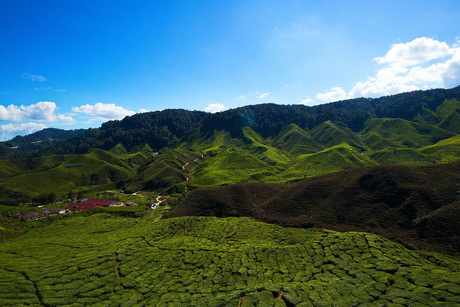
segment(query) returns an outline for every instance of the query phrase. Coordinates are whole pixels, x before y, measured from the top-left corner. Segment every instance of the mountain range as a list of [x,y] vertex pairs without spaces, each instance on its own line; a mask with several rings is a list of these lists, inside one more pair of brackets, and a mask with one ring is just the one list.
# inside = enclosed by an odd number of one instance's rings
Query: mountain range
[[[141,190],[163,189],[168,193],[179,193],[187,188],[208,187],[247,182],[261,182],[284,183],[357,167],[377,165],[429,165],[459,161],[460,142],[460,88],[411,92],[374,99],[361,98],[316,106],[263,104],[243,107],[214,114],[196,111],[170,110],[138,114],[120,120],[105,123],[100,128],[65,132],[48,129],[25,137],[17,137],[11,141],[0,144],[4,154],[0,164],[0,186],[5,192],[3,198],[8,202],[13,198],[24,198],[53,193],[63,197],[70,191],[85,191],[89,193],[115,188],[130,192]],[[34,144],[34,150],[30,150],[30,144]]]
[[[406,93],[374,99],[361,98],[315,106],[263,104],[243,107],[213,114],[197,111],[169,110],[139,114],[102,124],[101,128],[69,131],[48,129],[0,143],[0,303],[9,306],[117,306],[121,305],[194,306],[457,306],[460,302],[460,87]],[[24,222],[14,219],[14,213],[35,209],[40,204],[62,207],[76,197],[105,195],[143,199],[146,204],[130,207],[97,208],[77,213],[51,216],[40,220]],[[159,194],[164,202],[152,209],[150,205]]]

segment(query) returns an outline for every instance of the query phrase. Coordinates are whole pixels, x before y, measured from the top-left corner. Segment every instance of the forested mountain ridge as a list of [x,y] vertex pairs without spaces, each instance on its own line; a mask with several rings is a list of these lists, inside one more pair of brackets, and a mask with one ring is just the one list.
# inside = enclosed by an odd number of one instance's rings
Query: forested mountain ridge
[[148,144],[153,150],[158,151],[165,147],[180,143],[189,135],[198,129],[201,133],[209,135],[216,130],[224,130],[229,131],[232,137],[242,137],[241,128],[247,125],[264,138],[274,137],[290,124],[294,123],[304,130],[311,130],[323,122],[330,121],[356,132],[360,132],[369,118],[399,118],[425,124],[435,125],[447,130],[459,133],[460,127],[458,123],[460,107],[455,103],[441,107],[446,100],[460,99],[460,86],[452,89],[438,89],[423,91],[416,91],[378,98],[360,98],[347,100],[315,106],[263,104],[246,106],[213,114],[197,111],[189,111],[180,109],[159,111],[137,114],[118,120],[106,122],[100,128],[87,130],[74,136],[56,143],[51,146],[29,154],[29,158],[51,154],[58,154],[85,153],[92,148],[97,148],[109,150],[120,142],[129,151],[134,151],[136,147]]
[[10,140],[4,142],[0,142],[0,156],[7,156],[12,158],[17,157],[22,157],[24,152],[36,151],[42,148],[47,147],[55,143],[60,140],[69,138],[85,131],[85,129],[66,130],[62,129],[50,128],[45,128],[45,129],[35,132],[25,136],[17,136]]
[[[41,193],[55,193],[65,195],[72,189],[98,191],[114,187],[130,192],[142,190],[167,190],[175,193],[186,188],[211,187],[236,183],[255,182],[279,183],[296,181],[345,169],[382,164],[417,165],[429,165],[460,161],[460,127],[456,118],[460,116],[460,89],[448,90],[418,91],[374,99],[356,99],[316,106],[262,104],[238,108],[214,114],[197,111],[169,110],[138,114],[119,121],[107,122],[97,129],[90,129],[31,153],[27,158],[0,160],[0,186],[8,191],[5,195],[25,194],[33,198]],[[50,185],[49,177],[58,180]]]

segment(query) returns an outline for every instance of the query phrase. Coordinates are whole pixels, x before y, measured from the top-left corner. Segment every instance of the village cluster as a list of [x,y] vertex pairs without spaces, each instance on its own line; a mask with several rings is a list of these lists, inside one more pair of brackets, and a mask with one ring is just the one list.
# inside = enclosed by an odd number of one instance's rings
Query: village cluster
[[[101,199],[90,199],[86,198],[74,203],[70,203],[63,208],[43,208],[39,211],[27,212],[22,213],[18,213],[13,216],[17,219],[23,221],[29,221],[36,220],[47,217],[51,215],[64,214],[68,214],[74,212],[84,211],[89,210],[93,208],[100,207],[110,207],[133,206],[137,206],[138,204],[130,201],[126,202],[121,202],[113,200]],[[157,207],[156,204],[152,204],[151,207],[153,209]]]

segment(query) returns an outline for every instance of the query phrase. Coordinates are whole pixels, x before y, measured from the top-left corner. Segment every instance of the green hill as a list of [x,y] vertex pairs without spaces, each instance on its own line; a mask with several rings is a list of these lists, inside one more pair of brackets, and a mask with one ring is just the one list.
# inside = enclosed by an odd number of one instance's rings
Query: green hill
[[271,165],[281,168],[290,160],[286,153],[277,148],[272,146],[252,129],[248,127],[243,127],[243,141],[246,145],[245,148],[250,152],[257,155],[263,161]]
[[416,123],[401,119],[394,119],[380,118],[378,119],[370,119],[366,121],[366,125],[361,133],[365,144],[370,148],[374,150],[381,150],[389,147],[398,148],[416,148],[433,144],[440,140],[452,137],[454,134],[445,130],[432,125]]
[[[192,190],[167,216],[173,217],[194,215],[235,216],[249,216],[259,220],[286,226],[303,227],[316,227],[344,231],[354,230],[372,232],[403,242],[409,246],[446,252],[458,255],[460,250],[460,225],[458,199],[458,194],[460,183],[460,163],[456,163],[426,166],[381,165],[368,167],[359,167],[315,177],[287,184],[257,183],[245,184],[241,183],[213,188]],[[451,213],[451,219],[441,220],[437,214],[432,216],[439,208],[440,212]],[[447,211],[443,211],[443,207],[451,208]]]
[[365,147],[359,137],[354,133],[352,131],[339,126],[331,121],[329,120],[322,123],[310,131],[310,134],[313,140],[319,144],[325,147],[332,147],[344,143],[355,147],[361,149]]
[[311,177],[356,167],[375,165],[374,161],[364,155],[357,149],[345,143],[340,144],[316,153],[300,155],[297,159],[293,160],[293,163],[281,174],[281,178],[292,180],[300,178]]
[[281,131],[274,141],[274,146],[286,152],[291,156],[297,156],[303,154],[307,154],[314,153],[320,151],[324,148],[315,142],[306,131],[301,128],[295,124],[289,124],[285,129]]
[[439,122],[439,117],[436,113],[431,110],[424,107],[422,107],[422,108],[418,114],[415,116],[413,121],[420,123],[425,124],[437,125]]
[[188,168],[184,169],[185,165],[201,157],[199,152],[177,149],[166,149],[146,164],[142,165],[138,170],[136,175],[132,176],[124,185],[124,189],[129,192],[134,192],[145,189],[152,189],[165,188],[186,181],[189,175]]
[[434,305],[456,305],[460,303],[460,265],[457,259],[440,255],[410,251],[400,245],[373,234],[358,232],[341,233],[321,230],[292,230],[243,218],[184,217],[164,220],[156,223],[137,219],[114,217],[108,214],[98,214],[90,216],[66,219],[1,244],[0,255],[0,299],[3,305],[43,305],[47,306],[68,305],[87,305],[110,306],[120,305],[191,306],[300,306],[337,305],[341,306]]
[[0,180],[0,184],[7,189],[33,196],[46,193],[54,193],[61,196],[66,195],[69,191],[79,189],[103,189],[113,185],[117,182],[128,179],[135,175],[137,168],[150,158],[146,155],[141,153],[133,154],[118,155],[99,149],[94,149],[88,153],[83,155],[57,155],[38,158],[25,159],[9,161],[5,160],[0,160],[0,172],[4,173]]
[[380,164],[410,165],[431,165],[436,163],[437,161],[428,155],[420,153],[421,152],[411,148],[391,148],[389,149],[383,149],[369,154],[369,158]]
[[[9,148],[4,148],[11,159],[0,161],[0,185],[8,190],[34,195],[45,193],[65,193],[70,189],[100,191],[110,187],[128,191],[153,190],[159,193],[177,191],[199,187],[209,187],[242,182],[264,182],[279,183],[297,180],[350,168],[380,164],[422,165],[459,161],[460,157],[457,144],[445,144],[440,141],[455,137],[460,129],[460,89],[419,91],[372,99],[360,98],[311,107],[296,105],[263,104],[243,107],[214,114],[181,110],[169,110],[139,114],[121,120],[104,123],[100,129],[89,129],[36,151],[22,153]],[[78,154],[60,156],[57,153],[70,153]],[[76,167],[68,168],[61,166],[68,164]],[[159,151],[160,155],[152,159]]]
[[428,146],[420,150],[420,154],[421,153],[435,160],[440,163],[448,163],[458,161],[460,157],[460,135],[456,135],[456,136],[440,141],[432,146]]
[[109,151],[116,154],[127,154],[128,152],[124,146],[122,145],[124,144],[119,143],[111,149]]
[[460,110],[460,101],[457,99],[446,99],[441,105],[436,108],[436,114],[443,119],[447,118],[448,117],[453,113],[459,112]]
[[192,183],[198,186],[214,186],[239,182],[244,182],[257,181],[261,179],[265,176],[270,176],[276,173],[276,169],[253,154],[239,148],[234,149],[227,149],[218,153],[215,156],[209,157],[201,165],[197,167],[193,175],[195,179]]

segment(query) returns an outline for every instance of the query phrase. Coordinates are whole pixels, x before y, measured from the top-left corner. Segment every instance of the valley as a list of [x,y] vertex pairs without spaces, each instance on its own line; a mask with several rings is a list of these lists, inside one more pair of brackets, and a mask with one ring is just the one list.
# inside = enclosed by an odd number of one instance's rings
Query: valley
[[[198,306],[393,306],[401,305],[448,306],[460,305],[460,92],[458,88],[417,91],[374,99],[361,98],[314,106],[263,104],[243,107],[213,114],[198,111],[168,110],[144,113],[105,123],[100,128],[69,132],[46,130],[0,143],[0,302],[6,306],[109,306],[113,305]],[[27,222],[18,221],[12,216],[46,205],[62,208],[77,198],[100,198],[139,202],[137,207],[99,208]]]

